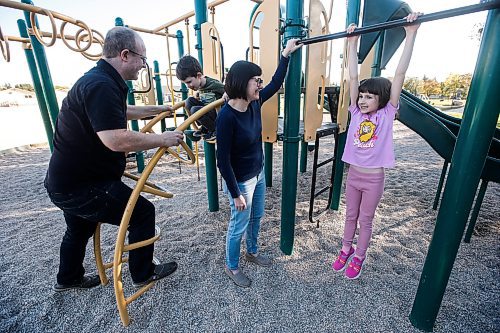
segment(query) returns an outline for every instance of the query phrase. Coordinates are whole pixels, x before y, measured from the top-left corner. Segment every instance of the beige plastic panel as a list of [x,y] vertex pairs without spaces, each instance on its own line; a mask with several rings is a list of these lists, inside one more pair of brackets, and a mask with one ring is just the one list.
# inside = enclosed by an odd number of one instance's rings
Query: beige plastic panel
[[376,48],[372,46],[372,48],[361,65],[359,73],[359,80],[361,80],[366,79],[371,77],[372,67],[374,61]]
[[[304,141],[308,142],[316,140],[316,130],[321,126],[323,119],[323,97],[318,107],[318,92],[321,88],[324,96],[324,86],[329,82],[327,70],[331,58],[330,42],[310,44],[306,50],[306,85],[305,98],[304,121]],[[328,34],[327,14],[323,5],[320,0],[311,0],[309,7],[309,37]]]
[[342,59],[341,81],[340,88],[338,108],[337,119],[338,124],[339,128],[339,133],[344,133],[347,129],[348,114],[349,98],[349,82],[347,56],[347,41],[345,38],[344,43],[344,49]]
[[[203,73],[207,76],[222,81],[223,74],[222,61],[222,56],[220,52],[220,37],[217,30],[213,24],[208,22],[206,22],[201,25],[202,42],[203,68]],[[216,40],[213,39],[212,36],[216,38]]]
[[[250,41],[249,60],[257,64],[261,67],[263,72],[262,77],[265,85],[269,83],[278,65],[280,55],[279,34],[279,0],[266,0],[259,5],[255,12],[250,27]],[[264,142],[274,142],[277,140],[278,118],[278,94],[266,101],[262,108],[262,138]],[[263,19],[259,31],[259,49],[254,51],[253,30],[254,22],[258,15],[263,15]]]
[[140,83],[141,85],[140,90],[146,90],[151,84],[151,88],[149,92],[142,94],[143,98],[143,101],[145,105],[156,105],[156,97],[155,92],[154,75],[153,70],[154,69],[150,68],[150,74],[151,82],[148,83],[148,76],[145,68],[141,73],[141,79]]

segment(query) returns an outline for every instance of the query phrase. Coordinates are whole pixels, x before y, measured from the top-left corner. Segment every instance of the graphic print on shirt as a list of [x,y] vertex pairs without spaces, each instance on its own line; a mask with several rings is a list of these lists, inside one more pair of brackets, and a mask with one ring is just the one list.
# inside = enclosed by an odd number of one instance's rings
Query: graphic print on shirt
[[374,141],[377,140],[377,135],[376,137],[375,132],[377,125],[369,119],[366,119],[361,122],[357,131],[355,132],[354,145],[360,148],[374,148]]

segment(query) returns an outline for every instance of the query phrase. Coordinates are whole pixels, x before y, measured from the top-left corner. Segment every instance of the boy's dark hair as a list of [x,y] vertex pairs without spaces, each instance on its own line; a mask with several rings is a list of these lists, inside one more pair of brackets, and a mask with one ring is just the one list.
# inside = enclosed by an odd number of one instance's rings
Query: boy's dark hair
[[177,64],[176,69],[176,76],[179,80],[183,81],[188,77],[196,77],[198,73],[203,73],[201,65],[197,59],[189,55],[187,55],[180,58]]
[[253,77],[262,75],[262,69],[257,65],[253,63],[246,61],[238,61],[232,65],[226,77],[225,86],[225,91],[230,99],[240,98],[246,100],[247,96],[247,89],[248,81]]
[[390,94],[392,82],[386,78],[380,77],[375,77],[367,79],[361,81],[358,91],[364,93],[368,93],[380,96],[379,97],[379,104],[378,109],[382,109],[386,106],[390,99]]

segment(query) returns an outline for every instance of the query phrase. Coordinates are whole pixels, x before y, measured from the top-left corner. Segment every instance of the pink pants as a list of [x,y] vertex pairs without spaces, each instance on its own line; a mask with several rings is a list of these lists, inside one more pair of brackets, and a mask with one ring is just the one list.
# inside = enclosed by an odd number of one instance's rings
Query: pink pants
[[384,190],[384,173],[363,173],[351,167],[348,172],[346,187],[346,217],[343,240],[343,251],[347,254],[352,245],[358,221],[359,223],[359,234],[356,251],[356,256],[362,259],[365,258],[367,249],[371,238],[372,230],[372,224],[375,212]]

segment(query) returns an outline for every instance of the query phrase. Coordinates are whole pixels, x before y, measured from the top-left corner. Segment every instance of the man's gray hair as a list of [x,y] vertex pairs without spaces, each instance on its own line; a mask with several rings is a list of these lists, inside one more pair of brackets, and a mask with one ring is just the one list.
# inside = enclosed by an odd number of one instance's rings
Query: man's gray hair
[[108,31],[105,38],[103,49],[102,53],[104,58],[113,58],[119,56],[120,52],[125,49],[134,50],[136,49],[137,43],[138,34],[130,28],[119,26],[120,27],[115,27]]

